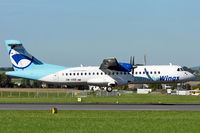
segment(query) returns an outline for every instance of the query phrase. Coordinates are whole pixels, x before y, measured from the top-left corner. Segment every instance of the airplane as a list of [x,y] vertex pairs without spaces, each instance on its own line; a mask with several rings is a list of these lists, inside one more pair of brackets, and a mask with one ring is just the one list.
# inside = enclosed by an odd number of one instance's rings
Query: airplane
[[64,84],[68,86],[88,86],[91,88],[103,88],[110,93],[113,89],[113,87],[120,86],[128,85],[130,83],[142,84],[157,83],[178,83],[188,81],[194,79],[195,77],[191,72],[184,71],[182,67],[175,65],[155,65],[147,66],[135,65],[133,56],[130,60],[130,63],[122,63],[118,62],[116,58],[110,58],[104,59],[100,66],[90,66],[84,67],[86,66],[74,67],[66,67],[54,65],[49,64],[42,62],[27,52],[20,41],[16,40],[6,40],[5,42],[14,71],[10,72],[6,72],[6,75],[14,77],[42,81],[42,82],[53,83]]

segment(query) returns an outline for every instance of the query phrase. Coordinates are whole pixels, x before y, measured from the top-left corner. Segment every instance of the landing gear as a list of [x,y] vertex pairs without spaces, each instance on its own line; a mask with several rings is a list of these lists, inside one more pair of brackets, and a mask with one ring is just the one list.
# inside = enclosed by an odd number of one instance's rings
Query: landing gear
[[112,88],[111,87],[107,87],[106,90],[108,92],[112,92]]

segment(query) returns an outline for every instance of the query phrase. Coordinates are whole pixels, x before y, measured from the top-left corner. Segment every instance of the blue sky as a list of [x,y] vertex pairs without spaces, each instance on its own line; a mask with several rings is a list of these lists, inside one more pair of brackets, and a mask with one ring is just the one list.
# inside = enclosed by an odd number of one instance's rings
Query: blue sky
[[100,65],[103,59],[109,57],[115,57],[120,61],[125,62],[129,62],[130,56],[134,55],[137,63],[143,63],[143,55],[147,54],[147,64],[151,65],[156,64],[167,64],[171,63],[183,66],[196,66],[200,65],[200,6],[200,0],[98,0],[72,0],[70,1],[64,0],[0,0],[0,66],[11,66],[7,52],[4,44],[4,40],[13,39],[20,40],[31,54],[43,61],[51,64],[55,64],[65,66],[94,65]]

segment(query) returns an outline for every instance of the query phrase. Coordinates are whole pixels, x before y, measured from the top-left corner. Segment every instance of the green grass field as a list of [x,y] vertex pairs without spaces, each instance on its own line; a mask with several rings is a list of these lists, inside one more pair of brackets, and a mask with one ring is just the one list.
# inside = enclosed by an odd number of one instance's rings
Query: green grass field
[[[85,103],[129,103],[200,103],[200,96],[188,96],[168,95],[154,95],[150,94],[146,95],[130,94],[123,94],[122,96],[110,97],[102,97],[90,96],[86,98],[82,98],[82,102]],[[21,93],[21,97],[18,97],[19,94],[17,93],[13,93],[12,96],[8,96],[11,94],[7,93],[9,94],[3,97],[0,97],[0,103],[77,103],[77,98],[72,98],[71,95],[66,97],[61,95],[61,93],[58,98],[56,93],[55,95],[52,94],[47,97],[46,94],[39,96],[41,97],[36,97],[32,96],[28,97],[22,94]]]
[[0,74],[2,74],[8,71],[0,71]]
[[60,111],[55,115],[51,115],[50,111],[0,111],[0,122],[1,120],[0,129],[0,133],[28,133],[26,132],[35,133],[96,133],[156,133],[198,133],[200,129],[200,122],[199,124],[200,116],[200,112],[170,111]]

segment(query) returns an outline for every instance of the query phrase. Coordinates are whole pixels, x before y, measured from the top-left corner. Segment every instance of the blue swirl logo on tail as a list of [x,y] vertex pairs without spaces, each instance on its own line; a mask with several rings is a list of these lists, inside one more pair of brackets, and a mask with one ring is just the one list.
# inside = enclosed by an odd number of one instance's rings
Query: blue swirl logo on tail
[[31,58],[27,56],[21,54],[13,49],[10,51],[10,58],[12,63],[15,68],[22,69],[26,68],[30,66],[33,60],[33,59],[32,55]]
[[28,58],[20,54],[16,54],[12,56],[13,60],[16,62],[17,65],[21,60],[25,59],[29,59]]

